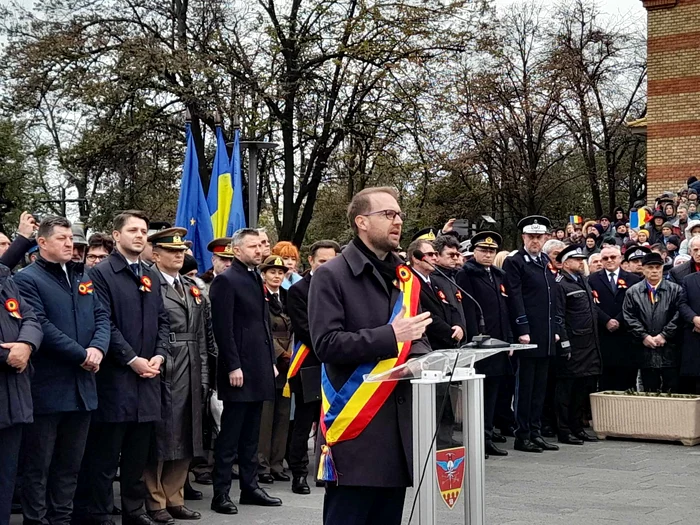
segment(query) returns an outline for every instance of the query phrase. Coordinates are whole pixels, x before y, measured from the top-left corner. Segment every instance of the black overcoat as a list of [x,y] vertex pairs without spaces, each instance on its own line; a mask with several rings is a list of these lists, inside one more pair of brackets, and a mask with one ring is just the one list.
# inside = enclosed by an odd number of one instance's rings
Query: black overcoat
[[[559,355],[557,359],[557,377],[583,377],[600,375],[602,371],[602,362],[598,335],[597,314],[592,293],[585,276],[580,276],[576,279],[566,272],[562,272],[557,278],[559,284],[558,297],[560,308],[564,312],[565,324],[565,330],[558,345],[559,349]],[[565,357],[570,353],[570,358]]]
[[563,328],[563,313],[558,309],[556,277],[548,267],[549,259],[543,252],[541,256],[541,262],[535,262],[522,247],[517,253],[505,259],[504,267],[508,297],[508,306],[514,338],[516,342],[520,336],[530,334],[530,344],[538,345],[536,349],[521,350],[517,352],[517,357],[544,357],[556,355],[555,335],[561,335]]
[[[107,356],[102,362],[97,376],[98,408],[93,414],[93,422],[149,422],[161,420],[161,377],[142,379],[128,364],[135,356],[149,360],[157,354],[167,360],[169,327],[168,317],[165,311],[155,271],[140,263],[140,278],[132,272],[125,258],[115,249],[110,256],[89,271],[102,306],[109,312],[111,323],[110,345]],[[151,282],[150,291],[141,291],[141,277],[147,277]],[[164,361],[161,370],[168,365]]]
[[66,266],[70,279],[70,286],[66,279],[66,275],[59,264],[49,262],[40,257],[13,278],[27,302],[31,305],[41,323],[44,336],[41,347],[33,358],[34,374],[32,381],[32,391],[35,414],[95,410],[98,405],[96,385],[96,374],[81,367],[87,356],[86,348],[94,347],[106,354],[109,348],[110,324],[107,312],[101,305],[82,263],[67,262]]
[[[459,313],[460,317],[460,326],[466,326],[466,318],[465,320],[462,304],[462,295],[457,286],[444,276],[435,271],[431,276],[431,280],[437,287],[445,292],[447,300]],[[439,269],[449,277],[455,280],[459,269],[452,269],[439,266]]]
[[[370,260],[351,242],[339,256],[320,267],[315,273],[311,283],[309,298],[309,321],[315,352],[325,365],[329,380],[338,391],[360,364],[397,356],[397,344],[393,329],[388,323],[399,292],[398,288],[389,288]],[[361,434],[354,439],[334,444],[332,451],[338,473],[338,485],[376,487],[405,487],[411,485],[413,472],[411,383],[407,381],[398,381],[393,392]],[[425,354],[431,350],[425,337],[412,343],[411,355]]]
[[[217,376],[217,392],[220,400],[235,402],[257,402],[275,399],[274,354],[273,341],[269,325],[269,308],[264,293],[262,281],[257,272],[249,270],[247,266],[235,258],[228,270],[216,276],[210,287],[209,293],[211,302],[213,331],[218,349]],[[230,386],[229,373],[240,368],[243,373],[243,387],[234,387]]]
[[677,284],[681,285],[685,277],[692,274],[696,273],[696,267],[694,262],[692,259],[671,269],[668,273],[668,279]]
[[[305,374],[315,374],[308,381],[317,380],[319,384],[321,380],[320,369],[320,362],[314,350],[309,327],[308,310],[308,298],[312,275],[310,271],[299,281],[290,287],[287,293],[287,310],[292,326],[295,343],[300,342],[309,347],[310,351],[302,363],[301,369],[305,369]],[[304,402],[303,389],[299,372],[295,377],[291,378],[289,382],[291,391],[295,394],[297,402]]]
[[681,375],[698,377],[700,374],[700,333],[694,331],[693,317],[700,315],[700,273],[694,272],[684,278],[682,283],[683,295],[683,300],[680,307],[680,312],[682,320],[683,330],[681,354]]
[[[607,278],[608,272],[604,269],[589,275],[589,287],[595,292],[598,301],[596,305],[601,352],[604,367],[619,367],[638,368],[639,354],[635,350],[634,342],[623,317],[622,308],[625,296],[629,288],[641,280],[638,275],[619,269],[618,279],[615,293],[614,294]],[[606,326],[611,319],[618,320],[619,328],[611,333]]]
[[[468,260],[457,274],[457,283],[469,293],[479,304],[484,312],[485,332],[489,336],[512,344],[513,339],[507,302],[507,293],[505,283],[505,273],[500,269],[494,266],[489,267],[493,281],[489,277],[486,268],[473,260]],[[488,376],[512,375],[512,368],[507,352],[502,352],[477,362],[476,367],[477,371]],[[462,303],[467,324],[467,338],[470,342],[474,336],[479,335],[478,323],[479,319],[479,311],[475,304],[467,297],[462,297]]]
[[463,317],[455,306],[448,301],[449,290],[441,289],[432,278],[427,283],[420,275],[415,274],[421,286],[420,303],[422,310],[431,312],[433,322],[426,328],[426,335],[432,350],[442,350],[458,348],[463,340],[452,339],[453,326],[460,326],[465,333],[467,328],[462,321]]
[[[33,353],[39,348],[43,337],[41,326],[34,312],[25,300],[21,297],[17,285],[10,279],[11,273],[9,268],[0,263],[0,342],[24,342],[30,345]],[[31,388],[31,381],[32,365],[31,360],[23,373],[19,373],[16,369],[6,364],[10,351],[0,346],[0,430],[19,424],[29,423],[33,422],[33,408]],[[10,298],[19,301],[20,319],[13,317],[5,306]]]

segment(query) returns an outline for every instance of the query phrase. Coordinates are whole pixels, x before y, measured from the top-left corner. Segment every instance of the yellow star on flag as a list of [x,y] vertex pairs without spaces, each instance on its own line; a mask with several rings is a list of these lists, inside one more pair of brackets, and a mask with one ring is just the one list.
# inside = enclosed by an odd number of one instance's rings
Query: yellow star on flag
[[196,223],[196,220],[193,218],[190,219],[190,223],[193,227]]

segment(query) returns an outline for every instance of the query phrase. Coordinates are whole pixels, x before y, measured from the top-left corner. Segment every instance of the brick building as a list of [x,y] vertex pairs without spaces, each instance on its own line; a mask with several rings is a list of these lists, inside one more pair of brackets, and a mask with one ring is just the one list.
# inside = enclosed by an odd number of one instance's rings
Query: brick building
[[690,175],[696,175],[700,180],[700,0],[642,0],[648,16],[648,97],[646,123],[647,131],[647,197],[651,199],[666,190],[678,190]]

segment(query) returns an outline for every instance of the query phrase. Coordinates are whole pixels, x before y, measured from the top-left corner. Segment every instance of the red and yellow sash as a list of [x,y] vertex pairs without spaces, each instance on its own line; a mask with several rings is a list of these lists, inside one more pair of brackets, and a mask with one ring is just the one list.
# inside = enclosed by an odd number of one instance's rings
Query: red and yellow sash
[[[322,405],[320,427],[326,442],[322,447],[321,457],[319,462],[318,479],[324,481],[337,481],[337,475],[330,448],[336,443],[353,439],[362,433],[392,393],[396,385],[395,381],[371,383],[363,381],[366,374],[379,374],[405,363],[410,352],[411,342],[398,342],[398,357],[383,360],[376,363],[360,364],[339,391],[335,390],[328,378],[324,364],[322,368]],[[405,317],[414,317],[418,310],[421,287],[413,273],[406,266],[402,265],[397,268],[399,295],[388,323],[389,324],[397,317],[405,305]]]
[[292,378],[297,374],[310,350],[307,346],[299,341],[295,345],[293,351],[287,376],[287,381],[283,390],[283,396],[288,398],[291,397],[291,393],[289,381]]

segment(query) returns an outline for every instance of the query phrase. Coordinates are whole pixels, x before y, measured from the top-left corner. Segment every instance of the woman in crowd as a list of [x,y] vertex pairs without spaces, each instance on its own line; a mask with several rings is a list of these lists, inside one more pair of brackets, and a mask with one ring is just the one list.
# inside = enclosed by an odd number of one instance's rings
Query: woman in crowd
[[281,256],[271,255],[259,266],[265,286],[265,292],[269,308],[270,322],[278,374],[276,380],[276,393],[274,401],[266,401],[264,404],[260,429],[259,448],[259,482],[270,483],[274,481],[287,481],[291,480],[284,472],[283,462],[285,457],[290,418],[291,400],[282,395],[291,356],[292,345],[291,322],[286,312],[287,292],[281,287],[288,269]]
[[288,241],[279,241],[273,248],[271,253],[282,258],[283,261],[288,270],[281,286],[284,290],[288,290],[291,286],[302,279],[302,277],[298,272],[298,266],[300,258],[298,249],[295,245]]

